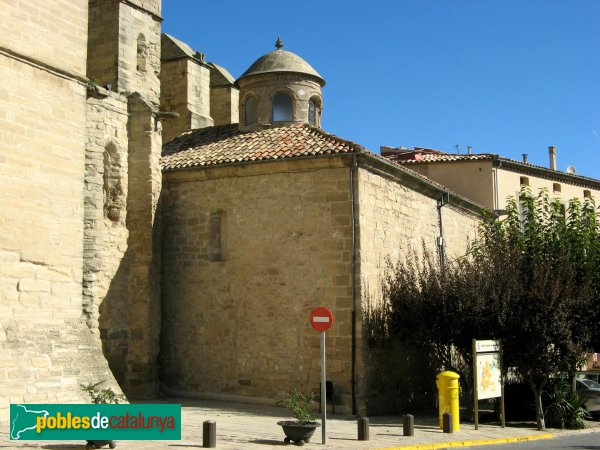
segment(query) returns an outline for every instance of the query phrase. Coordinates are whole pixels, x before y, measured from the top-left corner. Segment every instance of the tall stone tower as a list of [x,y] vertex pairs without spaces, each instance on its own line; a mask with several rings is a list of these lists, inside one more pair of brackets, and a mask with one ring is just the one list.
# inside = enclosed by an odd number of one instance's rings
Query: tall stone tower
[[126,394],[133,398],[152,397],[158,393],[158,379],[157,362],[160,319],[159,199],[161,187],[160,155],[162,143],[159,106],[160,94],[160,62],[161,0],[89,0],[89,10],[87,75],[90,80],[87,102],[87,136],[85,162],[83,309],[88,325],[100,341],[112,371]]
[[321,127],[321,112],[323,106],[321,88],[325,85],[325,81],[317,71],[301,57],[291,52],[283,50],[283,42],[279,38],[276,43],[276,50],[264,55],[254,62],[244,74],[236,82],[240,89],[239,99],[240,128],[249,130],[295,123],[307,123],[317,127]]
[[162,131],[165,143],[188,129],[208,127],[213,125],[213,120],[210,115],[210,67],[204,60],[204,55],[193,50],[190,46],[167,34],[162,34],[161,45],[161,58],[162,64],[161,77],[161,109],[176,113],[180,116],[169,121]]
[[86,64],[88,17],[88,0],[59,0],[48,2],[27,0],[18,2],[3,1],[0,17],[0,75],[3,81],[0,87],[0,186],[0,310],[0,397],[0,428],[8,427],[9,403],[81,403],[86,401],[79,387],[80,383],[105,380],[111,385],[112,377],[99,347],[82,318],[82,280],[84,220],[84,162],[86,131]]
[[175,113],[179,116],[165,123],[163,130],[163,142],[167,142],[187,130],[225,124],[238,123],[238,91],[234,84],[234,80],[226,69],[213,63],[204,62],[204,54],[194,50],[187,44],[163,32],[161,42],[161,109],[170,113]]
[[160,62],[161,0],[90,0],[89,5],[90,12],[87,69],[88,77],[104,86],[110,84],[112,90],[126,95],[137,92],[153,105],[158,105],[160,93]]

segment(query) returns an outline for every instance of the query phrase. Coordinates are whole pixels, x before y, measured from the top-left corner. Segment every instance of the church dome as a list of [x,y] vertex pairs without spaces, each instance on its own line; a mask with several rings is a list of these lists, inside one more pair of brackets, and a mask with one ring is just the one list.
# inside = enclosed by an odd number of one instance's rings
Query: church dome
[[292,52],[281,49],[283,45],[279,39],[277,43],[277,49],[262,56],[258,59],[238,78],[241,79],[254,75],[278,72],[293,73],[298,73],[311,76],[317,78],[321,87],[325,85],[325,81],[321,75],[308,63],[304,59]]
[[317,127],[321,127],[321,114],[323,105],[321,88],[325,85],[325,81],[317,71],[301,57],[293,53],[282,49],[283,45],[279,37],[275,45],[277,49],[258,58],[236,82],[239,92],[240,130],[254,130],[300,123],[305,123]]

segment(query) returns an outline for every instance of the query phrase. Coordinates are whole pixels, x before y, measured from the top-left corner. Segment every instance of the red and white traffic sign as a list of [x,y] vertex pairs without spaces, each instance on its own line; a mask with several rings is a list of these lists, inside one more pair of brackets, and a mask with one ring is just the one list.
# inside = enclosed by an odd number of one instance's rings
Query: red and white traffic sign
[[319,332],[323,332],[328,330],[332,326],[333,322],[333,315],[330,309],[326,307],[318,307],[313,309],[310,315],[310,322],[312,327]]

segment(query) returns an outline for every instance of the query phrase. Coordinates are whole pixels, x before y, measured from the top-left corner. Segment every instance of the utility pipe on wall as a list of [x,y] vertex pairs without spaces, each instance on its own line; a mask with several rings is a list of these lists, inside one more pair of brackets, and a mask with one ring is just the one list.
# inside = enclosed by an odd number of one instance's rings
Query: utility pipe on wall
[[443,222],[442,207],[449,203],[449,193],[442,193],[437,203],[438,216],[439,224],[439,235],[437,244],[439,256],[440,266],[443,272],[445,266],[445,256],[444,241]]
[[355,188],[354,183],[357,166],[356,156],[354,156],[352,166],[350,170],[351,215],[351,237],[352,241],[351,260],[352,269],[351,278],[352,289],[351,312],[351,383],[352,409],[353,414],[357,414],[356,381],[356,231],[355,208]]

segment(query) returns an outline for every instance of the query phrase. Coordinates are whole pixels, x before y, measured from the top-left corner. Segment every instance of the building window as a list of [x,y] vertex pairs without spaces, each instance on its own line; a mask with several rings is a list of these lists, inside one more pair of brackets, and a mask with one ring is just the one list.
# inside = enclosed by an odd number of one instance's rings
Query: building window
[[146,71],[146,55],[147,51],[146,40],[143,34],[139,34],[137,41],[137,59],[136,66],[138,71]]
[[529,186],[529,179],[530,178],[522,176],[524,177],[520,177],[520,185],[523,186]]
[[556,193],[561,193],[561,184],[559,183],[553,183],[553,192]]
[[314,97],[309,100],[308,117],[309,124],[316,126],[320,126],[320,100]]
[[273,122],[292,122],[292,111],[293,105],[291,97],[287,94],[283,93],[278,93],[273,97],[272,114],[272,118]]
[[250,125],[258,123],[258,102],[256,97],[250,96],[246,101],[244,105],[244,121],[245,125]]
[[592,198],[591,191],[589,190],[584,190],[583,193],[584,199],[590,199]]
[[223,231],[225,216],[224,211],[220,210],[211,213],[209,219],[209,231],[208,254],[209,261],[215,262],[223,260]]

